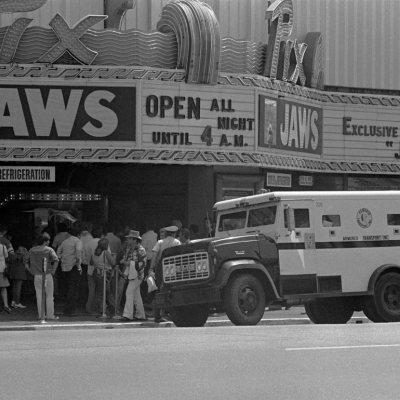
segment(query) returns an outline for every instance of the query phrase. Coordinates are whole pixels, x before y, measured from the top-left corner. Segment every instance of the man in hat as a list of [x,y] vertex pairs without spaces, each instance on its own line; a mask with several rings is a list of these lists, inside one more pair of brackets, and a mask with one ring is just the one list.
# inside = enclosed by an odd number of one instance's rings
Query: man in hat
[[[120,262],[120,263],[125,265],[125,274],[129,282],[126,291],[126,300],[123,315],[123,319],[131,321],[135,320],[140,321],[146,319],[142,298],[140,292],[140,286],[144,276],[144,270],[146,266],[147,256],[146,251],[140,243],[142,239],[140,236],[138,231],[130,230],[126,236],[127,240],[127,249],[124,256]],[[134,316],[134,306],[136,310],[136,314]]]
[[[159,267],[156,272],[156,268],[159,264],[163,251],[167,248],[181,245],[180,241],[175,238],[176,233],[179,228],[175,225],[163,228],[165,232],[166,238],[162,239],[157,242],[153,249],[153,255],[150,266],[149,275],[156,276],[156,285],[160,288],[162,280],[161,279],[161,272]],[[154,322],[158,323],[166,321],[161,318],[161,310],[154,306]]]

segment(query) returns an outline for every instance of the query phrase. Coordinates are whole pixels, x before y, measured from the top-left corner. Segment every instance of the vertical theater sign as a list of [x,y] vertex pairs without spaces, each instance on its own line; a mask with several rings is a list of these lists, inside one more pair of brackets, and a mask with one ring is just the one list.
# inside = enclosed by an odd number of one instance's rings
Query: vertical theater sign
[[[349,171],[374,172],[385,171],[386,163],[378,163],[370,157],[349,159],[346,150],[341,153],[337,149],[356,146],[363,130],[352,126],[373,125],[367,121],[356,120],[360,115],[354,107],[364,107],[366,118],[372,106],[384,107],[383,100],[370,96],[333,94],[323,90],[323,38],[320,32],[308,32],[303,39],[291,37],[295,17],[291,0],[276,0],[267,8],[265,16],[270,28],[267,44],[246,41],[247,51],[237,51],[242,41],[221,37],[219,23],[211,7],[199,0],[176,0],[165,4],[155,31],[145,32],[134,29],[123,31],[118,28],[125,12],[133,6],[133,1],[105,0],[105,15],[88,15],[72,26],[58,13],[48,22],[49,28],[31,26],[32,18],[18,17],[18,12],[28,12],[46,5],[46,0],[1,0],[0,13],[15,12],[14,23],[0,29],[0,160],[115,162],[146,162],[253,166],[314,171]],[[396,113],[399,103],[389,97],[386,101],[391,112]],[[373,148],[377,136],[369,135]],[[107,29],[94,29],[104,23]]]

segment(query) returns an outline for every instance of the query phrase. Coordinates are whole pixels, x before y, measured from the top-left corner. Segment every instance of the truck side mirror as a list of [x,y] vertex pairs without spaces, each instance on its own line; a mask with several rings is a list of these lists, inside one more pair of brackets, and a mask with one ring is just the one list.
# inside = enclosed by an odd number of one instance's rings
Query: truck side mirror
[[284,208],[285,218],[285,225],[287,228],[289,232],[291,232],[295,230],[295,226],[294,209],[288,206],[286,206],[285,210]]

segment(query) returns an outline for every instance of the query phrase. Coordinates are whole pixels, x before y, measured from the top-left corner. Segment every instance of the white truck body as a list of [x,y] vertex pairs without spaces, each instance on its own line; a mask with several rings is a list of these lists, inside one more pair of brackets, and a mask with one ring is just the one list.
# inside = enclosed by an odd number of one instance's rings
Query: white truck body
[[[279,263],[283,298],[297,297],[302,294],[310,293],[353,294],[373,294],[370,284],[371,275],[381,266],[387,265],[400,266],[400,191],[362,192],[269,192],[243,198],[217,202],[214,208],[217,212],[216,237],[218,238],[260,233],[270,237],[276,241],[279,252]],[[295,222],[292,232],[285,222],[285,209],[293,209]],[[306,214],[308,209],[308,222],[300,224],[298,213]],[[262,222],[262,217],[268,215],[268,208],[271,215],[276,209],[274,222],[269,218]]]

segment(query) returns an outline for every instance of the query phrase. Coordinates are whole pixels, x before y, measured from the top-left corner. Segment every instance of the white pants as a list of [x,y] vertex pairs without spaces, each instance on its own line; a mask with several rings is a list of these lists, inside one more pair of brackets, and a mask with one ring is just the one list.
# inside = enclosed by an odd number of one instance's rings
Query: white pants
[[133,280],[130,280],[126,290],[126,301],[123,316],[129,319],[133,319],[134,315],[133,316],[134,310],[134,305],[136,308],[136,318],[145,319],[145,313],[143,304],[140,292],[140,285],[142,281],[137,278]]
[[[54,292],[53,276],[50,274],[46,274],[45,283],[45,296],[46,300],[45,315],[50,319],[54,318],[54,305],[53,290]],[[39,318],[41,318],[42,287],[42,275],[34,275],[34,284],[36,292],[37,303],[38,311]]]

